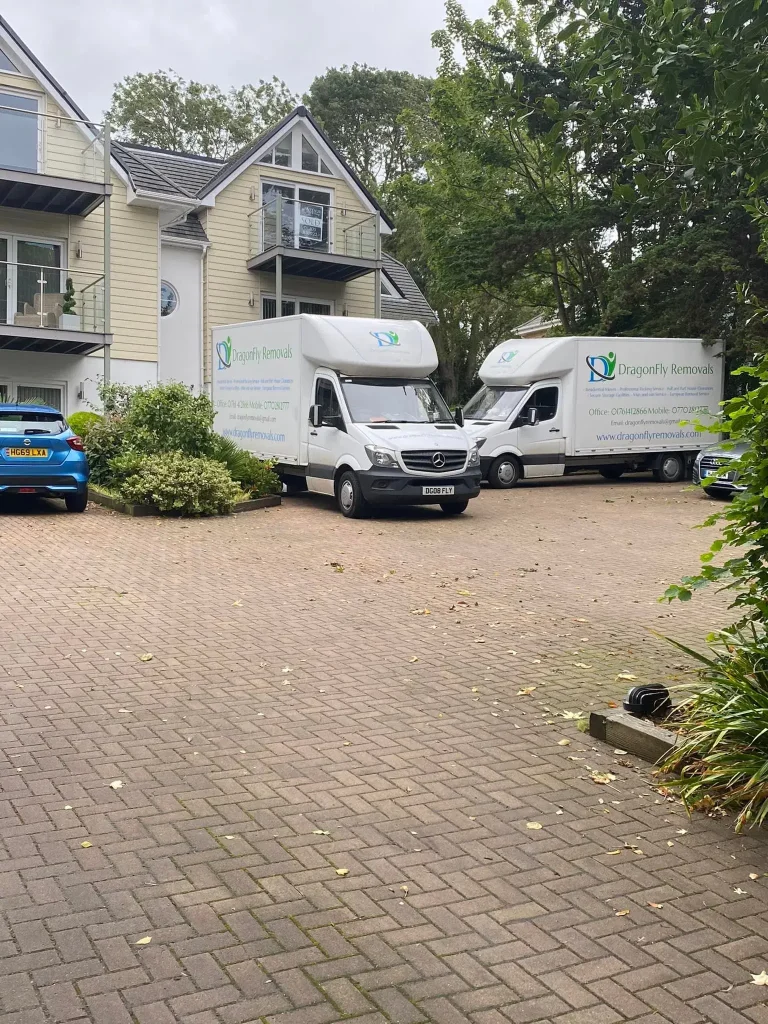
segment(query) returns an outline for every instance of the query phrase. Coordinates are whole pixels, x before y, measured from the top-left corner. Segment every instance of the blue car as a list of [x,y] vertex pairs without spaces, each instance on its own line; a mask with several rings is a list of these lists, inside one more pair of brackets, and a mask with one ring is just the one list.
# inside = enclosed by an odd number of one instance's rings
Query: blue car
[[0,404],[0,494],[31,494],[64,499],[67,509],[72,512],[84,512],[88,501],[89,470],[82,439],[71,430],[62,413],[48,406],[20,404]]

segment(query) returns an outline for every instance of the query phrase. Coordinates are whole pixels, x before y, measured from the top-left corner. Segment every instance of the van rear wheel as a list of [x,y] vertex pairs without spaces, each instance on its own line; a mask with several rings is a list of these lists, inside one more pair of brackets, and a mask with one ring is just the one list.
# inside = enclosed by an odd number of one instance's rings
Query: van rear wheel
[[606,466],[599,469],[599,473],[604,479],[613,481],[618,480],[623,476],[625,469],[621,466]]
[[336,496],[339,509],[346,518],[362,518],[367,514],[369,507],[363,495],[362,490],[356,474],[350,469],[341,474],[336,485]]
[[677,454],[671,454],[667,455],[662,455],[659,459],[656,467],[653,472],[654,479],[659,482],[670,483],[675,483],[684,479],[686,474],[686,462],[684,456]]
[[508,455],[501,455],[491,464],[488,475],[488,482],[491,487],[497,489],[508,489],[514,487],[520,480],[520,464],[514,456]]

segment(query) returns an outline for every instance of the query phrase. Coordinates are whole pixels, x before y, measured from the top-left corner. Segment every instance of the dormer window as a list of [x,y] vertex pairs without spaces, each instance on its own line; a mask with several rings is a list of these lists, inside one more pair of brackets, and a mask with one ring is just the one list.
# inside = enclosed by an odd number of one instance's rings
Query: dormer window
[[260,162],[277,166],[288,167],[292,167],[292,138],[289,132],[271,149],[260,158]]
[[19,74],[19,70],[3,50],[0,48],[0,71],[9,72]]

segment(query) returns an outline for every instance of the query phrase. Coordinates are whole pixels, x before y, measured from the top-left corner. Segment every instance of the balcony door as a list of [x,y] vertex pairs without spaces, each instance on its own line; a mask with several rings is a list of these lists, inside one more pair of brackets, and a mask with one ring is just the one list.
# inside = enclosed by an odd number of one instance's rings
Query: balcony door
[[63,299],[64,283],[64,244],[58,241],[10,235],[0,236],[0,322],[26,326],[57,327]]
[[[328,190],[262,181],[263,228],[263,249],[266,250],[278,244],[288,248],[324,252],[332,252],[331,230],[332,193]],[[281,221],[280,240],[278,243],[277,215],[278,196],[281,200]]]

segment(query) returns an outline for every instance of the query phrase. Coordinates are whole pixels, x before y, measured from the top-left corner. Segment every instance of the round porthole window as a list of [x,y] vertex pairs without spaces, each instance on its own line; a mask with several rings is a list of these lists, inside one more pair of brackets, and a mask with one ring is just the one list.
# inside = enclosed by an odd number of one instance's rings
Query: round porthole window
[[165,317],[173,313],[176,309],[178,305],[178,295],[174,287],[168,281],[162,281],[161,285],[160,306],[161,316]]

